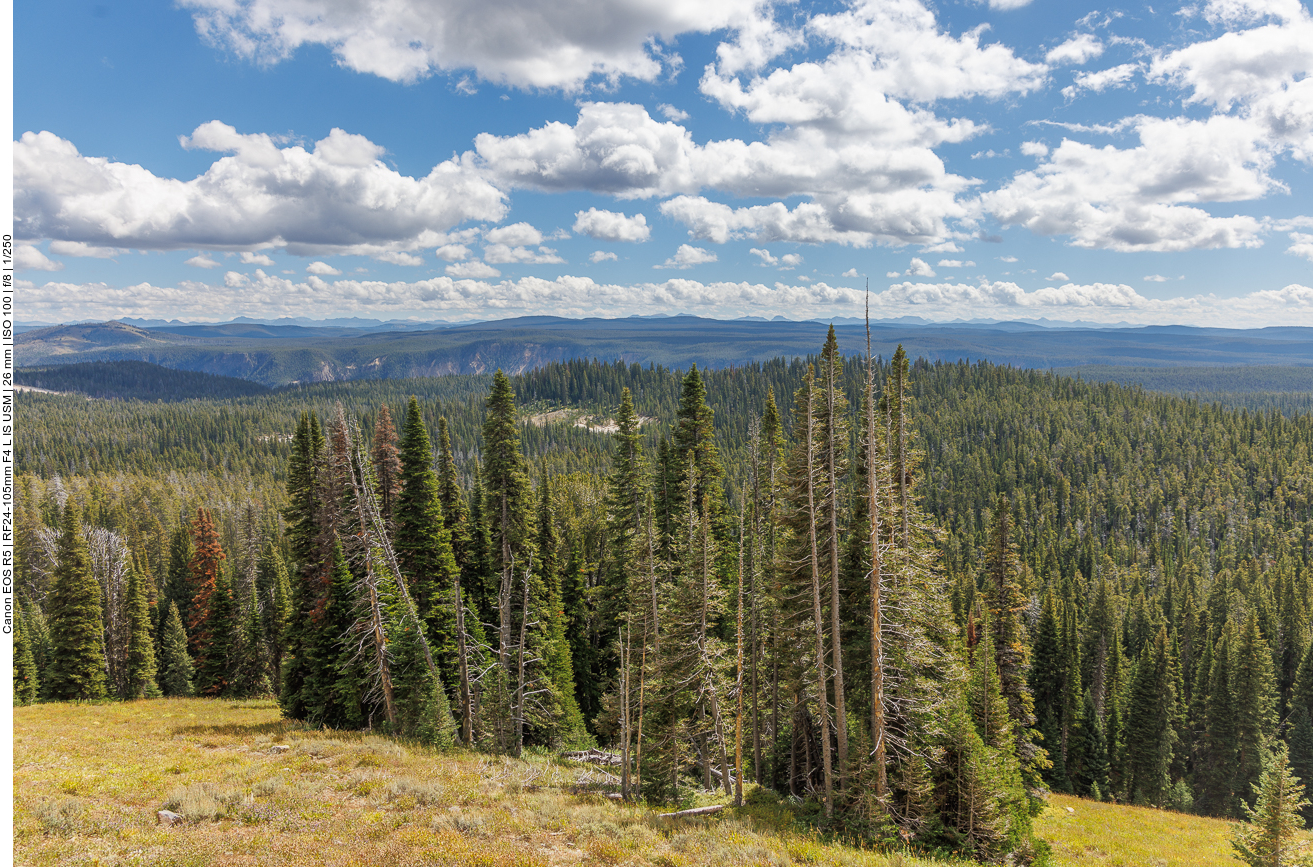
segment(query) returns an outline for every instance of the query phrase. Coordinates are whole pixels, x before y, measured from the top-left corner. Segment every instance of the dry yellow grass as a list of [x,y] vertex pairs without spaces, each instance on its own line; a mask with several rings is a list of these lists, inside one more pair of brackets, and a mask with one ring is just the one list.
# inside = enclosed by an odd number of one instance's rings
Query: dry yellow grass
[[1240,863],[1231,854],[1229,839],[1232,822],[1152,809],[1115,805],[1053,794],[1046,810],[1036,822],[1036,833],[1051,843],[1055,867],[1213,867],[1217,865],[1239,867]]
[[[15,709],[15,860],[22,865],[81,865],[470,865],[474,867],[545,867],[549,865],[757,865],[828,864],[868,867],[929,864],[918,859],[883,856],[827,842],[790,830],[788,813],[778,807],[751,807],[697,820],[660,820],[648,809],[569,792],[585,769],[537,755],[521,761],[461,752],[445,754],[358,732],[309,731],[282,719],[272,701],[155,700],[91,705],[50,704]],[[157,825],[156,812],[165,807],[189,817],[185,824],[170,828]]]

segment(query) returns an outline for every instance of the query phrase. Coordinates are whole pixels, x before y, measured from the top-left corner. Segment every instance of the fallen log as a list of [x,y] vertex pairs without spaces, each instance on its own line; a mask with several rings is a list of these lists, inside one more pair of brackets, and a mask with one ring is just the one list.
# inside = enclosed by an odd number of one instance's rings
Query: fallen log
[[725,805],[712,805],[663,814],[658,814],[659,818],[677,818],[704,815],[715,813],[725,809]]
[[593,749],[584,751],[561,753],[561,758],[572,761],[610,766],[618,766],[622,764],[621,756],[599,750]]

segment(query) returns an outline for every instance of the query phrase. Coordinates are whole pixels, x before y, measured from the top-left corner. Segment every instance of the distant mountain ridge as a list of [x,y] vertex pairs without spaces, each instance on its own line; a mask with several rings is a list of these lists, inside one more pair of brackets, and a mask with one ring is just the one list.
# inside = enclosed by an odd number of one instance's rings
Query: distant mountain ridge
[[[802,356],[818,352],[828,327],[827,322],[753,319],[717,320],[691,316],[582,319],[536,316],[504,320],[432,326],[425,330],[360,328],[343,325],[270,324],[256,321],[145,327],[121,321],[53,326],[17,334],[17,363],[23,367],[91,361],[138,360],[173,368],[241,378],[271,386],[307,382],[491,372],[498,368],[516,374],[552,362],[584,357],[684,368],[693,363],[719,369],[782,356]],[[1246,330],[1164,326],[1113,328],[1056,328],[1024,323],[921,324],[873,320],[871,328],[874,351],[888,357],[901,342],[911,356],[943,361],[982,360],[1028,368],[1098,365],[1152,367],[1236,365],[1313,366],[1313,327],[1280,327]],[[865,352],[865,322],[848,318],[834,320],[842,352],[850,355]]]

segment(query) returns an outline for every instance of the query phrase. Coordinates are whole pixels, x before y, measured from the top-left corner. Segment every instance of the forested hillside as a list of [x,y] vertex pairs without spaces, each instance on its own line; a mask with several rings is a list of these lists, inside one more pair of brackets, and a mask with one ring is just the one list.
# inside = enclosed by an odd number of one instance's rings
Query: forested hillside
[[116,361],[112,362],[87,362],[49,367],[18,368],[15,372],[16,384],[58,392],[73,392],[101,399],[126,399],[174,401],[200,398],[219,399],[257,395],[268,392],[267,387],[248,380],[184,370],[176,370],[138,361]]
[[815,357],[705,372],[574,361],[523,374],[325,384],[250,398],[158,404],[22,394],[19,399],[19,692],[26,699],[149,694],[277,695],[288,717],[339,727],[373,725],[439,743],[459,741],[493,753],[599,741],[624,753],[624,791],[664,802],[747,779],[799,796],[849,833],[988,857],[1030,852],[1031,801],[1041,789],[1238,817],[1274,735],[1288,741],[1297,774],[1313,779],[1313,416],[1237,410],[1121,386],[993,366],[842,358],[832,337]]

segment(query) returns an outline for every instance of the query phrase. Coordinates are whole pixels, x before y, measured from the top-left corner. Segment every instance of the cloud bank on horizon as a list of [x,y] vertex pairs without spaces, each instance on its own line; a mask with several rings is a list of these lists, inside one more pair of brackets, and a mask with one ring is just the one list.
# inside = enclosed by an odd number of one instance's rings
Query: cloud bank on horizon
[[[131,316],[202,319],[306,314],[458,319],[545,313],[572,316],[662,312],[803,317],[858,314],[870,274],[873,314],[1244,325],[1313,324],[1313,189],[1313,16],[1300,0],[1213,0],[1171,8],[1070,6],[1070,19],[1057,27],[1022,0],[932,5],[921,0],[855,1],[810,9],[762,0],[722,2],[406,0],[377,5],[308,0],[186,0],[160,28],[187,26],[176,51],[192,61],[180,86],[194,85],[190,104],[154,103],[136,87],[174,57],[106,56],[100,68],[66,45],[63,73],[36,87],[37,68],[16,64],[14,219],[24,318],[44,321]],[[173,140],[96,127],[76,117],[92,74],[123,78],[113,100],[146,102]],[[371,108],[370,99],[342,102],[315,88],[328,80],[414,112],[413,129]],[[59,45],[56,8],[26,26]],[[653,282],[653,269],[678,269],[680,277]]]

